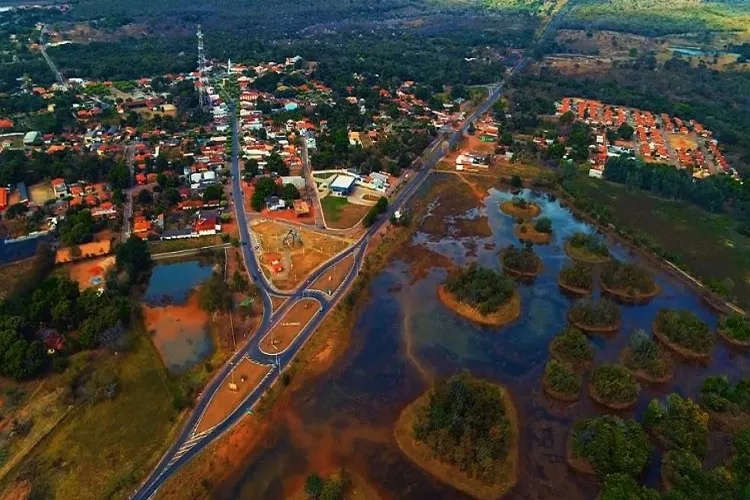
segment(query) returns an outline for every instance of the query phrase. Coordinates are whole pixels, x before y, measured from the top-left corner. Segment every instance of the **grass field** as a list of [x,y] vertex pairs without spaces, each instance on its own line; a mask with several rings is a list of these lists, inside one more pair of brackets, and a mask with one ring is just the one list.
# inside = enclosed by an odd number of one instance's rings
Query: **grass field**
[[730,279],[735,283],[732,295],[736,297],[739,305],[746,308],[750,306],[750,238],[737,233],[735,221],[726,216],[710,214],[690,204],[659,199],[642,192],[627,192],[622,186],[586,178],[577,181],[577,186],[597,204],[610,207],[614,226],[643,232],[667,251],[675,255],[702,281]]
[[149,249],[152,255],[162,253],[166,253],[199,248],[221,244],[221,240],[219,236],[213,235],[215,236],[205,236],[197,238],[190,238],[178,240],[171,240],[155,241],[149,242]]
[[104,400],[90,406],[84,403],[77,407],[29,456],[20,467],[20,471],[33,471],[32,477],[36,490],[44,492],[43,498],[74,498],[79,499],[126,498],[168,444],[170,431],[178,414],[173,405],[171,383],[154,347],[145,335],[137,335],[132,351],[108,358],[105,362],[114,364],[120,381],[117,395],[111,400]]
[[13,292],[19,284],[27,279],[35,260],[33,257],[9,264],[0,266],[0,275],[4,278],[0,280],[0,300],[2,300]]
[[369,206],[355,204],[351,203],[345,198],[330,195],[320,199],[326,224],[328,227],[336,229],[347,229],[355,226],[364,216],[370,208]]

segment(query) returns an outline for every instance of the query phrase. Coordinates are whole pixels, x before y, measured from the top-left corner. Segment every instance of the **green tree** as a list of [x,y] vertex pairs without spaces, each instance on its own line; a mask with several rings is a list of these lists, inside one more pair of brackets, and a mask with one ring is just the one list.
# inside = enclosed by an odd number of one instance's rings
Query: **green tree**
[[152,261],[146,241],[135,235],[131,235],[129,239],[116,248],[116,265],[117,269],[126,272],[130,283],[143,282],[150,273]]

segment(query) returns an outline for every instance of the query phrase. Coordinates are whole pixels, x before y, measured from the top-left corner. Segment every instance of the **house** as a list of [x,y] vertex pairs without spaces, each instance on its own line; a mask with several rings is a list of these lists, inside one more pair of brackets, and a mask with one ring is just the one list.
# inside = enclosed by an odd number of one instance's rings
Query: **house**
[[42,144],[42,136],[40,132],[36,131],[31,131],[24,134],[23,142],[24,146],[36,146]]
[[221,231],[221,227],[218,215],[215,211],[202,211],[198,213],[194,226],[194,230],[199,236],[214,235]]
[[28,193],[27,188],[24,182],[17,183],[18,199],[17,203],[22,203],[27,204],[29,201],[29,197]]
[[276,211],[286,209],[286,204],[285,200],[275,196],[270,197],[266,198],[265,203],[268,210],[272,211]]
[[40,332],[39,334],[43,341],[47,349],[48,354],[53,354],[57,351],[62,351],[65,347],[65,337],[58,332],[52,329],[47,329]]
[[8,192],[7,188],[2,187],[1,189],[0,187],[0,212],[4,211],[8,206]]
[[147,181],[147,178],[145,174],[141,173],[140,173],[135,176],[136,178],[137,183],[140,185],[145,185]]
[[146,233],[151,230],[151,223],[147,220],[142,215],[134,217],[133,228],[133,233],[142,237],[146,236]]
[[95,218],[103,218],[112,219],[116,217],[117,211],[114,206],[112,202],[104,202],[99,206],[91,210],[91,215]]
[[331,192],[336,196],[345,197],[352,193],[351,192],[356,180],[354,177],[346,175],[337,175],[333,182],[329,185]]

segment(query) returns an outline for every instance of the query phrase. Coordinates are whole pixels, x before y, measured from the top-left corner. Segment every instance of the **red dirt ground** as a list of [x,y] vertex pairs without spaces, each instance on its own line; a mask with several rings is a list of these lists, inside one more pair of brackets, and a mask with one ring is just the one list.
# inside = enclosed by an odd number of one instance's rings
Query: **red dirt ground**
[[[232,379],[228,379],[226,383],[222,385],[213,398],[202,417],[196,431],[201,432],[218,424],[232,412],[255,388],[271,369],[271,366],[256,364],[244,358],[234,369],[234,381],[237,386],[236,392],[230,389],[229,384]],[[246,378],[243,382],[242,376]]]
[[291,308],[261,341],[260,346],[262,350],[269,353],[282,352],[290,345],[297,336],[302,328],[307,324],[320,309],[320,305],[316,300],[310,299],[303,299],[296,303]]
[[339,287],[351,269],[354,261],[353,255],[349,255],[340,262],[334,267],[331,268],[322,275],[313,283],[312,288],[315,289],[325,291],[331,290],[332,293]]
[[193,334],[206,328],[209,318],[208,314],[200,308],[197,293],[192,293],[185,304],[179,305],[171,305],[163,307],[143,307],[147,331],[155,331],[152,339],[165,365],[169,365],[164,350],[169,341],[183,336]]

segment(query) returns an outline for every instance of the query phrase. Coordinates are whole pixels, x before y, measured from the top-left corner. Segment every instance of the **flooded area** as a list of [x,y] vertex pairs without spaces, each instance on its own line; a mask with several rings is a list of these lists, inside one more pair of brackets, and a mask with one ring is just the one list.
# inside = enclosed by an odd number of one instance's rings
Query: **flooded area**
[[209,356],[213,350],[213,344],[208,331],[209,315],[199,307],[196,288],[212,275],[212,266],[203,264],[198,261],[187,261],[175,263],[161,264],[154,267],[144,299],[147,304],[144,308],[146,327],[167,369],[172,373],[181,374]]
[[[514,220],[500,211],[499,204],[511,198],[511,194],[493,189],[476,207],[462,207],[454,218],[485,219],[491,231],[431,233],[417,232],[406,255],[420,254],[434,264],[415,276],[411,270],[425,267],[424,263],[394,261],[371,284],[371,295],[360,312],[352,334],[352,345],[328,373],[309,383],[284,410],[257,453],[245,458],[245,465],[217,489],[218,498],[284,498],[302,487],[306,475],[313,470],[324,472],[344,465],[364,478],[384,498],[466,498],[418,468],[401,453],[393,436],[393,427],[401,410],[428,388],[435,378],[447,377],[464,367],[479,376],[506,385],[511,392],[520,416],[521,468],[518,484],[504,499],[580,499],[596,497],[597,486],[593,479],[575,474],[565,462],[565,442],[573,420],[607,412],[591,401],[584,388],[580,401],[571,404],[557,403],[544,395],[540,382],[552,338],[566,325],[566,317],[573,300],[560,292],[556,279],[561,268],[570,261],[563,250],[565,240],[577,231],[591,232],[595,229],[576,218],[556,201],[524,191],[524,195],[542,208],[541,215],[552,219],[553,237],[550,244],[534,246],[545,267],[535,282],[518,285],[522,300],[522,316],[509,326],[495,328],[478,326],[449,311],[439,302],[436,291],[446,276],[445,259],[458,266],[476,261],[485,267],[500,268],[499,250],[518,239],[513,234]],[[689,308],[715,329],[717,317],[690,288],[654,269],[661,292],[649,305],[623,306],[622,326],[617,336],[592,338],[596,362],[616,362],[630,335],[640,327],[648,332],[659,308]],[[702,380],[710,374],[724,373],[732,377],[748,374],[747,354],[733,352],[718,340],[710,363],[703,365],[678,361],[673,381],[661,386],[643,386],[637,406],[619,415],[639,419],[650,400],[675,391],[696,399]],[[727,436],[712,431],[708,467],[727,458]],[[643,482],[658,487],[660,453],[655,447]],[[623,247],[608,241],[612,254],[620,260],[634,260]],[[599,296],[598,282],[594,295]]]

